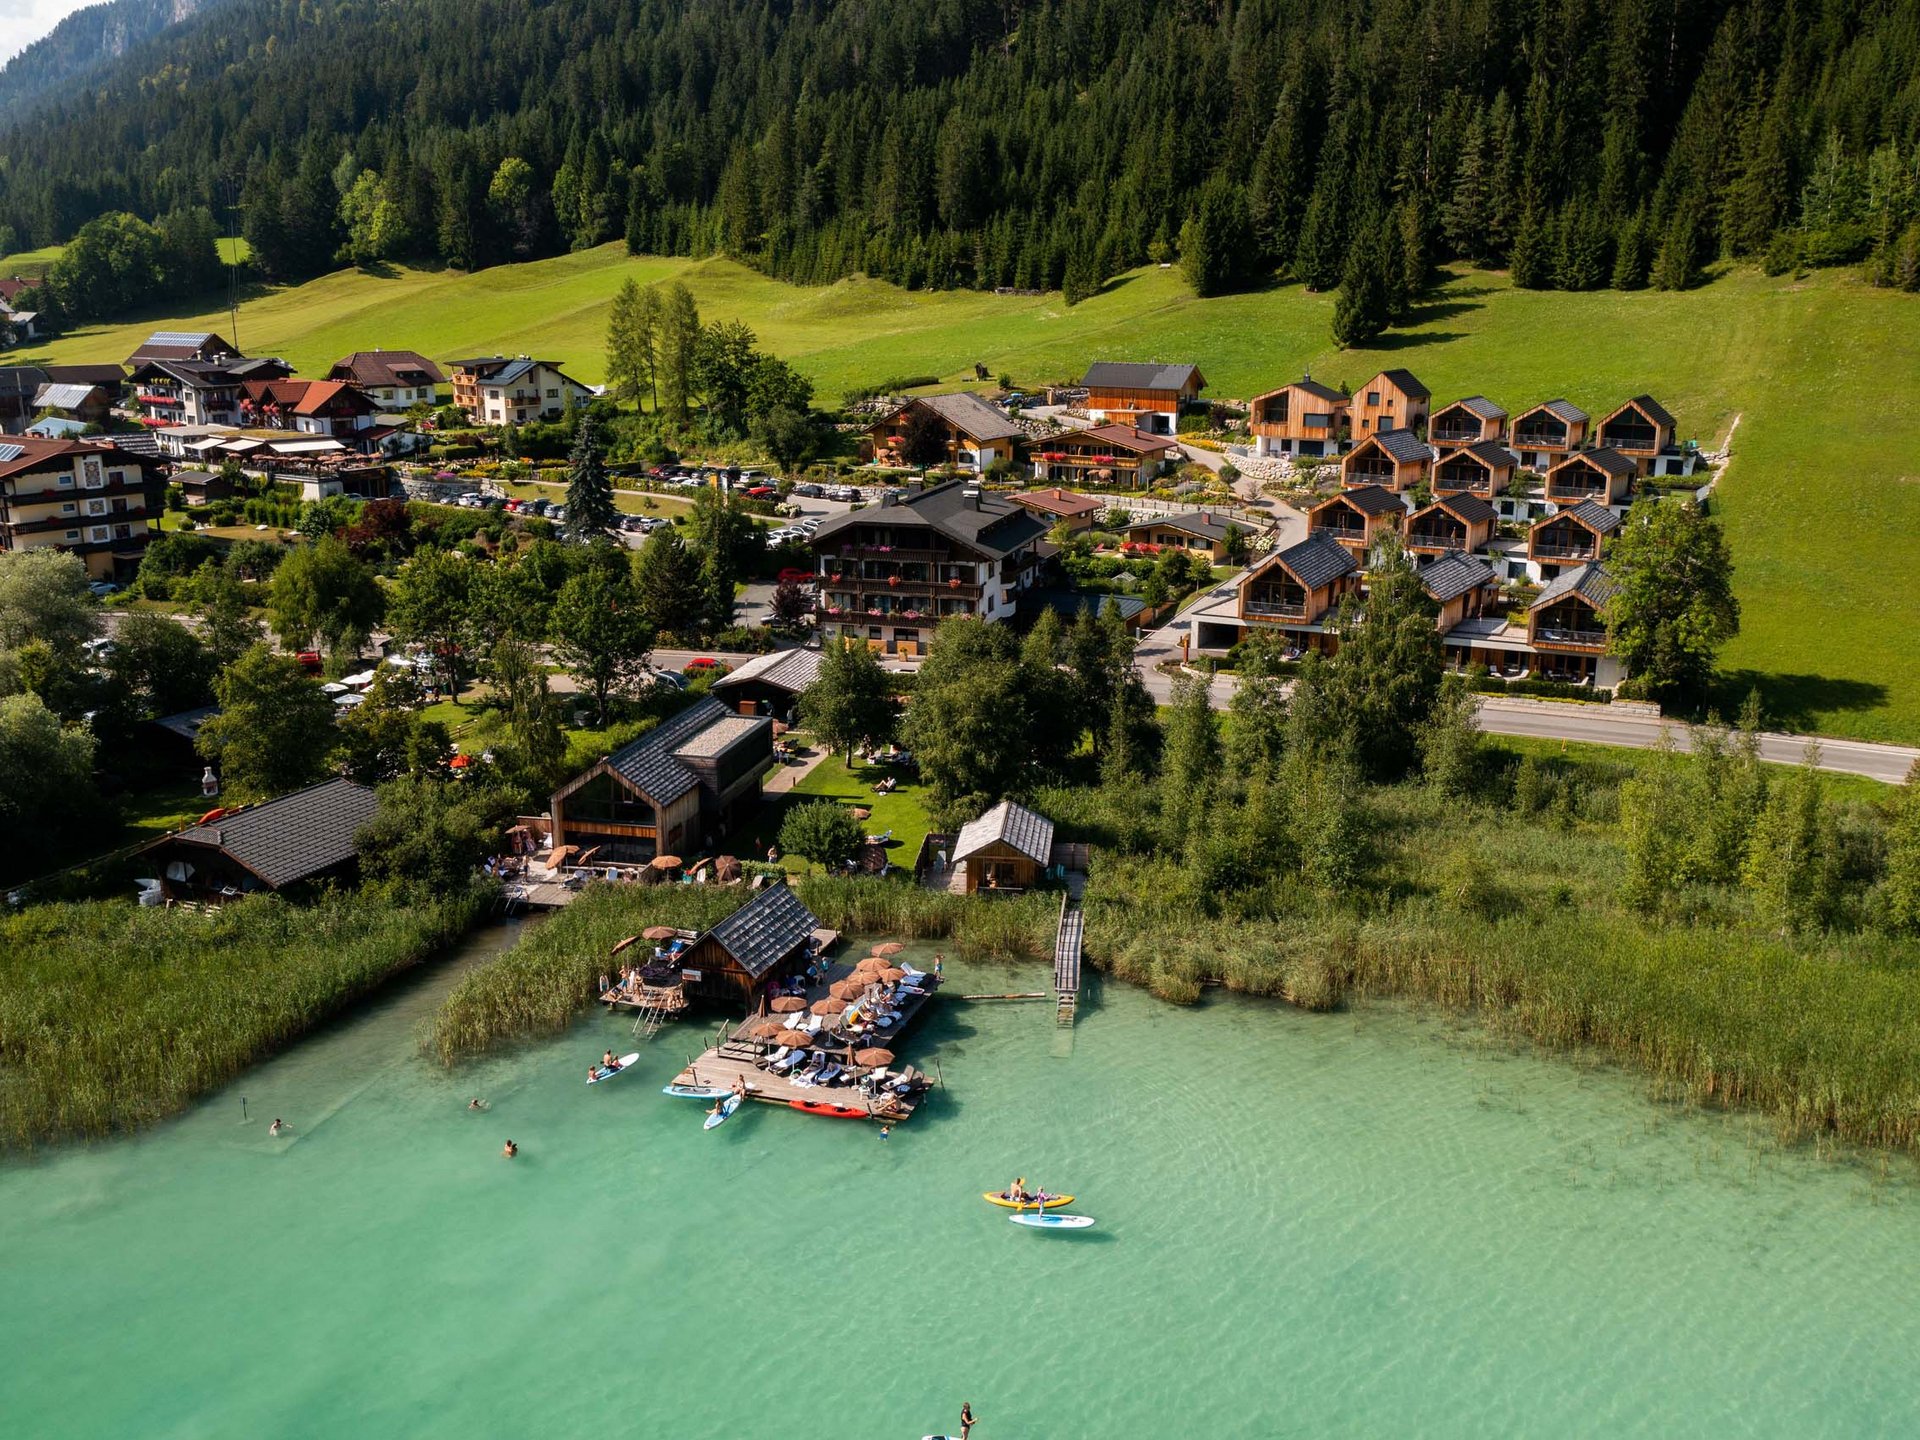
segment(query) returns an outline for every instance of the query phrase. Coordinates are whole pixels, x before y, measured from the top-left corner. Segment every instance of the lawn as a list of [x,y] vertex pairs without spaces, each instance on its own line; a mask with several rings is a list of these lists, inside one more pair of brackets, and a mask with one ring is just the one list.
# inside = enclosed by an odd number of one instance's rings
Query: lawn
[[[1486,392],[1512,411],[1560,395],[1599,415],[1635,393],[1651,392],[1679,417],[1681,435],[1718,445],[1739,417],[1733,461],[1715,498],[1733,545],[1746,628],[1727,653],[1729,701],[1760,684],[1774,725],[1881,740],[1920,741],[1920,556],[1907,541],[1920,533],[1920,411],[1887,400],[1920,387],[1920,297],[1874,290],[1841,271],[1774,279],[1740,268],[1689,294],[1521,292],[1496,273],[1459,272],[1436,291],[1407,329],[1351,354],[1330,346],[1331,297],[1287,286],[1247,295],[1195,300],[1173,270],[1136,270],[1072,309],[1055,297],[1002,297],[972,292],[908,292],[863,278],[812,289],[782,284],[728,261],[628,257],[617,245],[473,275],[395,267],[381,274],[344,270],[295,288],[267,289],[242,305],[238,342],[255,353],[278,353],[309,374],[352,349],[408,347],[439,357],[490,350],[547,354],[584,380],[600,380],[609,301],[622,280],[684,279],[708,319],[741,319],[813,380],[823,400],[898,376],[926,373],[970,384],[975,361],[1026,384],[1079,376],[1093,358],[1195,360],[1216,396],[1249,396],[1309,369],[1324,382],[1358,384],[1384,365],[1413,368],[1440,399]],[[227,326],[219,300],[191,313],[157,311],[131,323],[80,329],[22,359],[121,360],[155,327]]]
[[[910,872],[931,822],[926,809],[924,788],[890,766],[856,763],[851,770],[842,755],[827,756],[788,794],[769,796],[742,843],[744,858],[761,859],[776,841],[782,819],[790,806],[825,799],[848,805],[866,805],[873,812],[861,825],[868,835],[892,832],[887,854],[894,865]],[[901,781],[899,788],[885,795],[876,795],[874,784],[890,775]],[[783,862],[793,873],[805,873],[810,866],[797,856],[785,856]]]

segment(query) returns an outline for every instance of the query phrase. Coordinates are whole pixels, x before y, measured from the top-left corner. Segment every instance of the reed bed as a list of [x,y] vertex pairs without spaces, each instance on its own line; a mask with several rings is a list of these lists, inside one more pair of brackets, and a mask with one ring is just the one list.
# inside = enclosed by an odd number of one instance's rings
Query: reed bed
[[329,896],[305,907],[261,896],[210,915],[105,902],[39,905],[0,921],[0,1146],[27,1148],[56,1140],[131,1130],[169,1116],[312,1029],[399,972],[442,950],[477,919],[488,898],[479,892],[430,906],[398,909],[347,896]]

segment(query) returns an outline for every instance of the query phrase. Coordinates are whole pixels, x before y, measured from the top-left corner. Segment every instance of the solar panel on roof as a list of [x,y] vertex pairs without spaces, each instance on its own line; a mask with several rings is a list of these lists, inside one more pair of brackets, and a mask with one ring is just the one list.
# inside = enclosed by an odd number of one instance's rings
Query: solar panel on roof
[[25,448],[16,444],[0,444],[0,463],[10,462],[26,454]]
[[179,345],[197,345],[210,338],[209,332],[191,332],[161,331],[153,334],[149,339],[148,344]]

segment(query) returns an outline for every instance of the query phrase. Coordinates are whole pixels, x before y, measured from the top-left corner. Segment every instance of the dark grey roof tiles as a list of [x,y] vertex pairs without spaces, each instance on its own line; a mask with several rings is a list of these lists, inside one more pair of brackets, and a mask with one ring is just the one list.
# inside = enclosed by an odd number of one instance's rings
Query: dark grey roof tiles
[[820,923],[788,885],[781,883],[764,890],[712,927],[708,936],[739,964],[751,978],[758,980],[805,943]]
[[1578,504],[1560,512],[1564,515],[1569,515],[1585,523],[1602,535],[1609,534],[1618,529],[1623,522],[1620,516],[1608,507],[1591,500],[1583,500]]
[[1544,588],[1529,609],[1538,610],[1570,594],[1576,594],[1590,602],[1596,608],[1602,607],[1618,587],[1616,583],[1604,568],[1594,562],[1563,572]]
[[1664,425],[1670,428],[1676,425],[1675,417],[1650,395],[1642,394],[1632,398],[1626,405],[1638,410],[1657,425]]
[[1278,553],[1273,562],[1284,566],[1307,590],[1317,590],[1356,570],[1358,566],[1349,551],[1321,531],[1314,531],[1304,540]]
[[1004,412],[971,392],[957,392],[918,397],[916,402],[926,406],[959,431],[978,442],[1019,437],[1024,433]]
[[1635,462],[1611,447],[1602,447],[1593,449],[1575,452],[1562,462],[1563,465],[1580,461],[1589,462],[1595,467],[1614,475],[1635,476],[1639,473]]
[[1432,448],[1410,430],[1405,429],[1383,430],[1370,437],[1398,463],[1418,463],[1430,460],[1433,454]]
[[1189,364],[1176,364],[1121,362],[1096,362],[1090,365],[1081,384],[1089,388],[1111,387],[1125,389],[1180,391],[1191,382],[1198,384],[1203,383],[1196,366]]
[[1484,420],[1490,419],[1497,420],[1506,418],[1508,413],[1504,408],[1482,395],[1475,395],[1452,402],[1436,413],[1435,418],[1453,409],[1463,409]]
[[1419,576],[1427,592],[1433,599],[1442,604],[1478,588],[1497,583],[1497,578],[1491,568],[1481,561],[1457,552],[1449,552],[1433,559],[1420,567]]
[[997,559],[1045,536],[1050,526],[1039,515],[996,494],[981,492],[970,482],[956,481],[927,490],[896,505],[873,507],[836,516],[821,525],[813,537],[816,552],[834,548],[829,542],[845,532],[875,525],[931,528],[948,539]]
[[1498,516],[1492,504],[1477,495],[1462,492],[1447,495],[1435,500],[1431,508],[1445,509],[1468,525],[1490,522]]
[[957,862],[993,844],[1005,843],[1023,855],[1045,865],[1050,859],[1054,825],[1045,817],[1012,801],[1002,801],[962,828],[955,841],[952,858]]
[[178,839],[221,848],[275,889],[324,871],[354,855],[356,833],[371,820],[378,806],[373,790],[346,779],[335,779],[182,831]]
[[1409,371],[1402,368],[1381,371],[1381,377],[1392,383],[1404,393],[1412,397],[1426,398],[1431,394],[1428,387]]
[[1223,521],[1204,512],[1195,512],[1146,517],[1129,523],[1125,528],[1129,531],[1160,527],[1173,528],[1213,542],[1224,542],[1231,522]]
[[709,695],[609,756],[608,765],[626,781],[659,805],[667,805],[698,786],[697,776],[673,754],[706,728],[734,713]]
[[1367,514],[1376,516],[1405,511],[1405,505],[1401,498],[1391,490],[1376,484],[1368,484],[1345,491],[1338,497]]

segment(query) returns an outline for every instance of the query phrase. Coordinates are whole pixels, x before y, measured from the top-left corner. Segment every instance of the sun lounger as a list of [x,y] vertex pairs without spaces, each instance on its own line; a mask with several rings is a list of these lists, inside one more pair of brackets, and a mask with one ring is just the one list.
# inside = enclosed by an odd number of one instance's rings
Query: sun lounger
[[784,1063],[792,1054],[792,1047],[782,1046],[761,1062],[764,1068],[773,1069]]
[[823,1069],[816,1078],[814,1083],[822,1086],[833,1084],[844,1072],[844,1067],[837,1063],[830,1062]]
[[793,1077],[797,1083],[808,1086],[817,1085],[819,1076],[826,1066],[827,1062],[824,1052],[815,1052],[805,1069]]
[[769,1070],[774,1073],[789,1074],[811,1053],[802,1047],[791,1050],[778,1062],[769,1066]]

